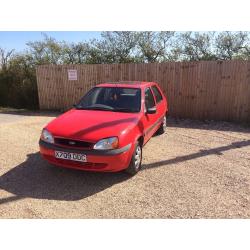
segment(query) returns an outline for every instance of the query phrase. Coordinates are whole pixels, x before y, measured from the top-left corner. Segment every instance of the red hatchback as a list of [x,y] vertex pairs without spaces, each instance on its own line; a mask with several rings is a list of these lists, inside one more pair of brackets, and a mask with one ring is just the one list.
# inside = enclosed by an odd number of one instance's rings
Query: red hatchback
[[113,172],[126,169],[129,174],[135,174],[140,170],[142,157],[142,146],[156,133],[161,134],[165,132],[166,126],[166,117],[168,110],[167,101],[157,83],[151,82],[119,82],[111,83],[99,84],[88,92],[73,109],[61,115],[52,121],[43,129],[39,143],[40,147],[40,153],[49,163],[64,167],[93,171],[109,171]]

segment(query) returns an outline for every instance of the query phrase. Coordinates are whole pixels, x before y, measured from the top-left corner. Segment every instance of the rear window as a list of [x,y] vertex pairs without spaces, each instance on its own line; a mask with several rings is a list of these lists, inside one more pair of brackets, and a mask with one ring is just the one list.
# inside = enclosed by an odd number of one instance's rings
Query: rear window
[[158,103],[162,100],[163,100],[163,98],[160,92],[156,86],[152,86],[152,89],[156,99],[157,104]]

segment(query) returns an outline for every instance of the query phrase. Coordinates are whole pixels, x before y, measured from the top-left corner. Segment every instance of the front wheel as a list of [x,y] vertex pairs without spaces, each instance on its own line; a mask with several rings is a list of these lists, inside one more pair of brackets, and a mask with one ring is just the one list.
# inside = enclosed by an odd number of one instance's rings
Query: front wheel
[[135,175],[140,169],[141,168],[142,156],[142,148],[139,142],[137,141],[135,145],[135,147],[130,163],[129,167],[125,170],[125,171],[131,175]]
[[157,131],[157,134],[160,135],[165,133],[166,131],[167,123],[166,114],[163,119],[162,123],[160,127]]

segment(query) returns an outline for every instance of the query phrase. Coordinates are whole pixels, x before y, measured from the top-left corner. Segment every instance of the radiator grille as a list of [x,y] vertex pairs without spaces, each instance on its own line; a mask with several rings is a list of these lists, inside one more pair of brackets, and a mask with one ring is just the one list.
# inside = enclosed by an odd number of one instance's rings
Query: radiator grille
[[91,148],[93,147],[93,143],[88,142],[84,141],[75,140],[71,139],[61,138],[55,138],[55,143],[59,145],[72,147],[79,148]]

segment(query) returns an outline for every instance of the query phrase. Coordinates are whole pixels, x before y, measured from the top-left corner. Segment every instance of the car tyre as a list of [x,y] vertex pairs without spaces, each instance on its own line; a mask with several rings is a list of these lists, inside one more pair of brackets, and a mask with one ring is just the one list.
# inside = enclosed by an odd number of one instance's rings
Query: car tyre
[[131,175],[135,175],[141,169],[142,157],[142,148],[141,144],[137,141],[135,145],[135,148],[130,162],[129,167],[125,170],[127,173]]
[[157,135],[161,135],[165,133],[166,131],[167,120],[166,115],[165,115],[163,119],[162,123],[160,127],[157,131],[156,133]]

